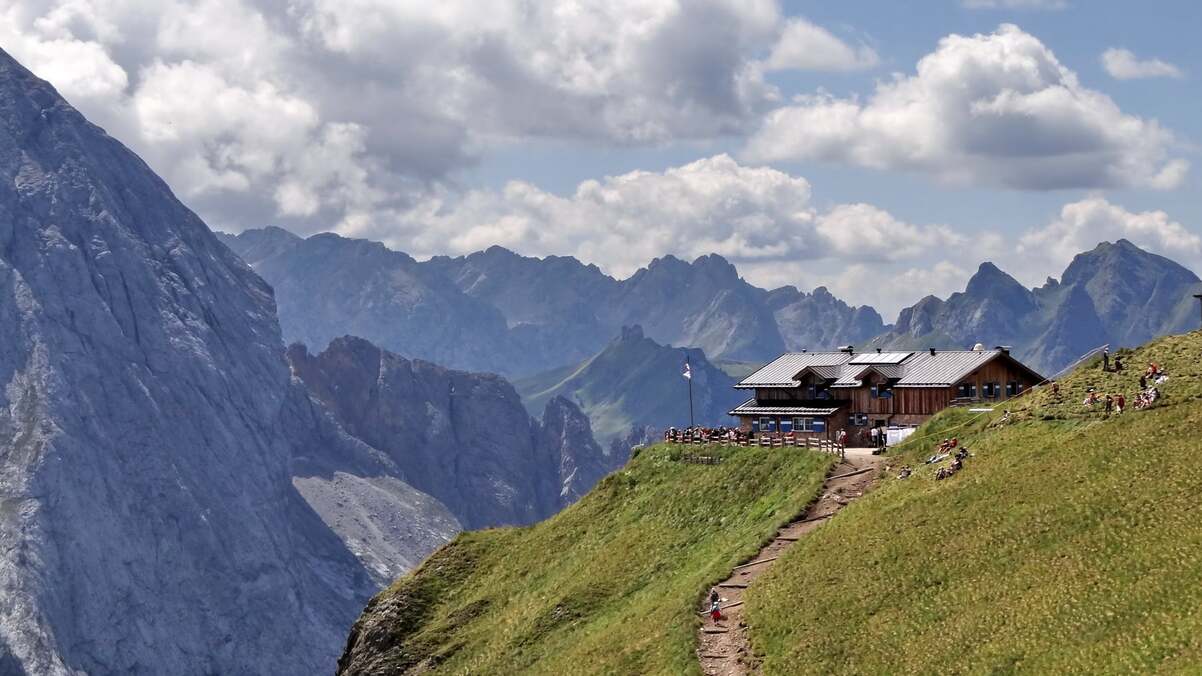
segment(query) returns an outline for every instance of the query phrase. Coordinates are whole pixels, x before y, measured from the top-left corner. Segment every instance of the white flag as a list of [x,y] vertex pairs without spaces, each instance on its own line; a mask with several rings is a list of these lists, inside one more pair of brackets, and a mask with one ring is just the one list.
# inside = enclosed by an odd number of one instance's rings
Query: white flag
[[690,364],[686,361],[682,375],[685,378],[691,380],[692,376],[691,368]]

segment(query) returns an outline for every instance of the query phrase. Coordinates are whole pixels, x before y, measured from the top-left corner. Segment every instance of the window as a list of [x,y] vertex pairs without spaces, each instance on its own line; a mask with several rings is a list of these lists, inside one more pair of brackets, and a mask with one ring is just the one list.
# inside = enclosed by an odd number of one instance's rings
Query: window
[[814,431],[813,428],[814,419],[807,417],[797,417],[792,419],[793,431],[802,432],[809,432]]
[[1007,383],[1006,392],[1006,397],[1013,397],[1022,393],[1023,389],[1023,385],[1020,381],[1012,380]]
[[977,390],[975,382],[962,382],[957,387],[957,397],[962,398],[976,398],[976,392]]
[[873,384],[870,389],[870,394],[871,398],[892,398],[892,391],[885,385],[877,385]]
[[1000,395],[1001,389],[1000,384],[995,382],[989,382],[982,385],[982,392],[984,397],[989,398],[996,398]]
[[863,427],[868,425],[868,416],[864,413],[853,413],[850,417],[850,421],[853,426]]
[[759,421],[759,431],[765,433],[774,431],[774,427],[773,422],[770,418],[766,417],[761,417]]

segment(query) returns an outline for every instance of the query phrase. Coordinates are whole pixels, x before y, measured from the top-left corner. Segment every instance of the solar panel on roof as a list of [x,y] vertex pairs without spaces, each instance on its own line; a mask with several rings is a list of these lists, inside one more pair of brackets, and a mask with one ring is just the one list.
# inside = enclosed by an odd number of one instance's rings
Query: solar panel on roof
[[914,353],[910,352],[889,352],[873,353],[868,353],[855,354],[849,363],[853,365],[882,364],[898,364],[904,361]]

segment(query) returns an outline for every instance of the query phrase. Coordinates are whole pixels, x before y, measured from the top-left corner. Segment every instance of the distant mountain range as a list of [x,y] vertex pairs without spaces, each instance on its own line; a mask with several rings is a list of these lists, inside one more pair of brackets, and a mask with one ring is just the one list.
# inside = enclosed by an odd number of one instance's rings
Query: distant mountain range
[[728,411],[743,400],[742,393],[733,389],[736,380],[709,362],[702,349],[664,346],[645,336],[643,328],[636,325],[625,329],[600,352],[583,362],[514,382],[528,408],[536,412],[549,400],[559,397],[575,402],[589,417],[598,440],[623,452],[627,450],[622,442],[632,429],[652,428],[658,432],[670,425],[687,426],[689,419],[689,382],[682,375],[686,357],[691,365],[694,417],[697,424],[711,426],[729,422]]
[[[464,257],[438,257],[423,263],[375,243],[325,234],[302,239],[277,227],[221,236],[227,244],[273,285],[285,336],[317,347],[349,332],[395,352],[457,368],[490,371],[520,377],[579,362],[596,354],[625,326],[640,324],[648,337],[659,343],[701,348],[715,360],[763,361],[812,339],[812,349],[869,340],[885,329],[878,314],[869,308],[852,308],[821,289],[809,295],[788,287],[771,293],[741,280],[734,266],[716,254],[689,263],[669,255],[655,260],[629,278],[619,281],[571,257],[530,258],[496,247]],[[780,326],[790,328],[787,339]]]
[[1132,347],[1153,337],[1195,326],[1191,293],[1199,288],[1198,276],[1182,266],[1121,239],[1078,255],[1059,278],[1030,290],[991,263],[983,263],[964,290],[945,299],[929,296],[902,310],[895,324],[887,325],[872,307],[847,305],[821,286],[809,294],[790,286],[765,291],[744,281],[732,264],[714,254],[688,262],[667,255],[621,281],[571,257],[530,258],[497,247],[462,257],[437,257],[423,263],[376,243],[323,234],[303,239],[276,227],[221,237],[275,287],[282,327],[289,338],[320,346],[345,333],[362,336],[398,353],[455,367],[491,371],[519,378],[577,364],[598,354],[624,326],[641,325],[646,337],[662,345],[700,348],[715,362],[765,362],[788,350],[822,350],[847,345],[899,348],[970,347],[976,343],[1009,345],[1034,367],[1046,373],[1059,370],[1087,349],[1106,343]]
[[964,289],[944,300],[929,296],[901,311],[897,323],[871,343],[875,346],[919,349],[931,346],[966,346],[976,343],[1012,346],[1020,359],[1049,376],[1087,351],[1102,345],[1133,347],[1161,335],[1197,328],[1197,301],[1191,297],[1202,285],[1194,273],[1165,257],[1146,252],[1125,239],[1112,243],[1101,243],[1094,249],[1076,256],[1058,281],[1050,278],[1043,286],[1029,290],[991,263],[983,263]]

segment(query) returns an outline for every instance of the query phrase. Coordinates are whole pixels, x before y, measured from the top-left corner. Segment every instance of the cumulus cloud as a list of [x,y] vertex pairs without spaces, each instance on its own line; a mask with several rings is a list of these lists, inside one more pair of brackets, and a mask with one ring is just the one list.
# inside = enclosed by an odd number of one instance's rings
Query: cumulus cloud
[[595,0],[550,2],[450,0],[435,3],[388,0],[27,0],[0,4],[0,44],[39,75],[50,80],[83,112],[132,146],[215,226],[235,230],[276,220],[302,232],[379,220],[412,206],[496,147],[540,138],[637,146],[745,134],[782,98],[764,73],[792,69],[842,70],[872,66],[878,59],[870,47],[847,44],[820,26],[783,14],[778,0]]
[[1182,183],[1189,164],[1173,154],[1175,137],[1156,122],[1124,113],[1108,96],[1082,86],[1073,72],[1063,66],[1048,47],[1016,26],[1006,24],[993,33],[942,38],[936,50],[919,60],[915,75],[897,75],[879,84],[866,102],[823,94],[800,97],[791,105],[774,110],[748,142],[743,154],[752,161],[771,162],[808,159],[847,163],[865,167],[925,172],[949,183],[996,185],[1020,189],[1128,187],[1171,189]]
[[851,46],[824,28],[799,17],[789,20],[767,60],[768,68],[776,70],[793,69],[827,71],[846,71],[872,68],[880,62],[876,51],[866,45]]
[[1026,271],[1029,280],[1041,279],[1047,270],[1061,270],[1078,253],[1091,249],[1102,241],[1113,241],[1125,238],[1142,248],[1180,260],[1184,256],[1196,257],[1202,253],[1202,237],[1179,222],[1172,220],[1163,210],[1132,212],[1097,195],[1064,205],[1057,218],[1043,226],[1029,230],[1020,238],[1016,263],[1019,271]]
[[767,286],[789,283],[823,283],[813,273],[823,266],[854,261],[884,265],[912,263],[932,248],[945,248],[962,242],[962,238],[943,226],[913,225],[868,204],[839,205],[823,211],[813,206],[809,181],[771,168],[743,166],[727,155],[718,155],[659,172],[640,171],[583,182],[569,196],[559,196],[522,182],[510,182],[502,191],[473,191],[457,202],[433,201],[396,217],[405,225],[343,232],[349,235],[381,238],[420,257],[448,251],[462,255],[497,243],[527,255],[574,255],[622,278],[654,258],[669,253],[688,259],[715,252],[733,261],[749,279]]
[[1117,79],[1123,80],[1165,77],[1172,78],[1184,78],[1184,72],[1177,66],[1159,59],[1140,59],[1130,50],[1118,48],[1109,48],[1101,56],[1101,62],[1108,74]]

